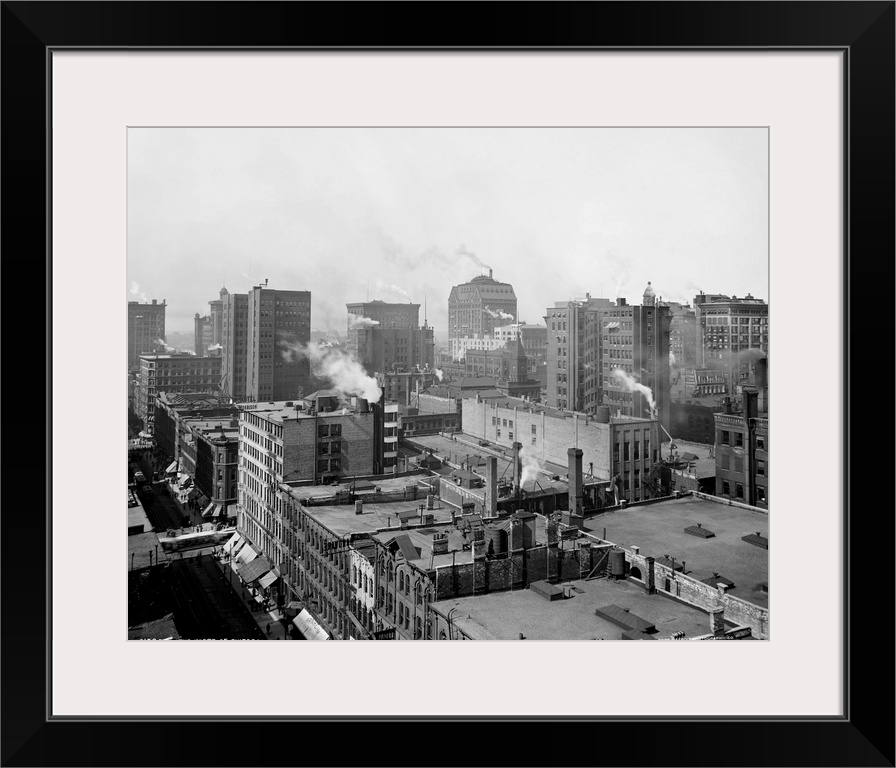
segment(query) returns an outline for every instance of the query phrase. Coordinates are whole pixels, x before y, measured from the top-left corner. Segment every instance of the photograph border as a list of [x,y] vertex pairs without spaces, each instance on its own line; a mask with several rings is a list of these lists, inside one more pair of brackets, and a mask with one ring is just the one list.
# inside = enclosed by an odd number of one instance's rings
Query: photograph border
[[[850,512],[869,497],[868,484],[849,483],[851,446],[876,446],[881,439],[871,425],[850,417],[854,394],[849,381],[853,345],[889,302],[851,294],[852,276],[866,272],[885,254],[893,254],[894,3],[609,3],[501,5],[477,4],[481,36],[493,38],[471,46],[327,45],[302,39],[340,20],[346,6],[251,3],[9,3],[2,6],[4,193],[3,240],[8,247],[42,239],[46,244],[46,261],[30,260],[27,282],[47,286],[45,314],[47,413],[42,447],[47,464],[31,469],[35,476],[15,485],[47,489],[46,518],[6,516],[2,545],[4,645],[2,765],[150,765],[151,755],[136,753],[135,745],[149,736],[167,744],[172,760],[180,764],[245,765],[252,749],[196,739],[195,726],[237,721],[258,723],[260,742],[284,736],[272,727],[289,720],[362,723],[468,721],[514,723],[560,721],[614,722],[618,745],[600,753],[599,763],[713,765],[723,756],[716,746],[738,744],[737,751],[723,753],[728,765],[893,765],[892,614],[884,617],[869,585],[850,577],[851,566],[868,561],[868,553],[850,532]],[[21,573],[29,573],[28,594],[44,595],[49,587],[52,419],[50,210],[51,62],[53,50],[136,50],[144,48],[205,51],[260,50],[435,50],[470,51],[601,50],[842,50],[844,54],[844,323],[844,550],[844,718],[618,717],[311,717],[57,718],[49,715],[48,635],[51,601],[22,600]],[[358,38],[395,28],[409,6],[395,4],[384,8],[353,7],[351,24]],[[673,736],[659,740],[674,745],[684,727],[701,748],[675,752],[631,738],[640,747],[636,762],[624,744],[643,720]],[[496,756],[476,753],[490,763],[540,761],[522,745],[504,748]],[[461,13],[440,32],[447,38],[466,39],[467,14]],[[283,20],[294,13],[304,21],[296,41],[284,40]],[[874,540],[893,541],[893,519],[875,520]],[[496,45],[497,29],[507,38],[537,39],[540,45]],[[852,616],[874,615],[873,628],[852,633]],[[18,299],[7,296],[7,344],[14,344],[10,319]],[[439,764],[415,749],[407,752],[412,761]],[[853,304],[872,316],[853,323]],[[407,743],[424,745],[433,736],[422,734]],[[46,542],[46,549],[19,545],[37,539]],[[703,721],[714,723],[710,735],[697,730]],[[574,761],[597,759],[583,748]],[[213,24],[204,15],[209,7],[216,9]],[[890,262],[876,283],[892,275]],[[35,564],[35,552],[45,560],[43,570]],[[82,742],[91,744],[89,755],[77,748]],[[15,414],[6,434],[20,426]],[[375,764],[376,755],[364,755],[362,762]],[[290,762],[292,748],[284,746],[284,758]]]

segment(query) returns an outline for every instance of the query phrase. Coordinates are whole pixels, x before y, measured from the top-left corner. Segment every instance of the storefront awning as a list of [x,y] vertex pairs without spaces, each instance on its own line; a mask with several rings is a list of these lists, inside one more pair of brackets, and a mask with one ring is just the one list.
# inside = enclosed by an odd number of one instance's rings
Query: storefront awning
[[180,488],[185,488],[192,484],[192,478],[187,474],[183,474],[179,479],[178,484]]
[[175,460],[169,465],[165,471],[166,474],[175,473],[177,470],[177,464],[178,464],[177,460]]
[[216,507],[220,506],[213,503],[210,503],[205,509],[202,514],[202,517],[206,517],[205,518],[214,516],[216,513]]
[[296,616],[293,622],[296,627],[305,638],[307,640],[329,640],[330,638],[328,634],[304,607],[301,612]]
[[260,587],[267,588],[276,581],[278,577],[273,570],[268,572],[268,573],[260,578],[258,582]]
[[225,543],[223,547],[223,551],[229,553],[232,549],[237,548],[245,541],[239,533],[234,533],[232,537]]
[[250,546],[244,546],[237,556],[237,559],[243,563],[243,564],[247,564],[256,558],[259,554]]
[[269,573],[271,569],[271,563],[263,556],[259,556],[251,561],[241,570],[239,574],[244,581],[250,583]]

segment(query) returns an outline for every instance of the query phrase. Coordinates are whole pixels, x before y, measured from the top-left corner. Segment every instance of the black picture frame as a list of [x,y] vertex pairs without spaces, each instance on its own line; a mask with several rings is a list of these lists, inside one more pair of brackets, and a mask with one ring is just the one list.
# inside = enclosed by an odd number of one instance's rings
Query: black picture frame
[[[389,3],[2,2],[2,238],[6,259],[4,346],[9,364],[22,349],[23,311],[27,311],[28,356],[43,361],[48,409],[51,378],[66,375],[50,369],[49,301],[37,313],[32,296],[49,295],[48,148],[51,51],[66,48],[187,48],[199,50],[270,47],[530,50],[535,49],[842,49],[846,76],[844,210],[845,400],[842,404],[847,442],[843,468],[819,461],[819,477],[799,479],[809,487],[830,472],[844,472],[845,624],[844,718],[567,718],[432,718],[347,718],[291,723],[284,719],[49,719],[47,710],[49,515],[31,495],[48,484],[50,418],[40,427],[40,406],[6,408],[8,504],[2,521],[2,766],[115,765],[389,764],[665,765],[894,766],[894,706],[892,580],[894,525],[888,478],[877,467],[891,467],[891,439],[884,460],[858,475],[859,459],[873,459],[888,428],[875,417],[887,408],[849,370],[864,360],[869,329],[892,328],[894,229],[894,2],[802,2]],[[874,374],[886,388],[892,344],[873,352]],[[97,585],[85,585],[85,598],[96,611]],[[830,624],[821,616],[818,627],[806,628],[806,642]],[[710,687],[709,678],[695,672],[694,685]],[[79,427],[88,426],[85,404]],[[10,401],[21,392],[7,386]],[[867,418],[857,415],[874,404]],[[233,729],[232,720],[250,727]]]

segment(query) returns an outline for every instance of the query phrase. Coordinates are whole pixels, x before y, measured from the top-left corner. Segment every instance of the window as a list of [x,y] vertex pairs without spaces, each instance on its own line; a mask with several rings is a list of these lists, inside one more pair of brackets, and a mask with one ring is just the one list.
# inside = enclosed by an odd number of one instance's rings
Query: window
[[625,442],[623,446],[624,451],[623,452],[623,460],[625,461],[629,461],[630,456],[629,455],[629,443]]
[[491,421],[491,422],[493,426],[496,425],[496,417],[492,416]]
[[513,440],[514,436],[514,434],[512,431],[508,433],[508,439]]
[[766,489],[760,486],[756,486],[756,501],[759,502],[767,503],[767,498]]
[[722,495],[730,495],[730,486],[729,481],[723,479],[722,484]]
[[739,433],[735,433],[735,443],[736,447],[742,447],[743,445],[743,434],[738,432]]
[[744,494],[743,485],[739,483],[735,483],[735,496],[738,498],[744,498]]
[[763,436],[756,436],[756,448],[759,450],[766,450],[765,437]]
[[738,473],[743,473],[744,469],[744,462],[743,457],[739,456],[734,456],[734,471]]
[[730,468],[729,453],[722,453],[718,455],[718,462],[719,468],[727,470]]
[[534,437],[534,435],[531,439],[531,443],[532,445],[536,445],[537,443],[537,437]]
[[763,460],[756,460],[756,476],[763,476],[767,473],[765,472],[766,466],[766,462]]
[[537,433],[537,426],[535,425],[531,425],[531,433],[534,435],[538,434]]
[[501,436],[501,431],[499,427],[496,431],[496,435],[499,439]]
[[726,445],[730,445],[730,435],[729,431],[723,430],[721,432],[721,443]]
[[640,441],[634,441],[634,460],[640,460]]
[[508,426],[507,421],[507,419],[502,419],[502,426],[506,427]]

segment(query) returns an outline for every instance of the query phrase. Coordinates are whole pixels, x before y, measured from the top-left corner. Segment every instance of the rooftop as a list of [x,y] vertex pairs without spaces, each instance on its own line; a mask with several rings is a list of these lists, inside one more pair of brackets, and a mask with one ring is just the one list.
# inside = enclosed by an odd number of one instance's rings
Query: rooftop
[[445,615],[454,608],[453,623],[477,639],[518,640],[521,632],[526,640],[620,640],[623,628],[595,614],[596,610],[612,605],[624,609],[656,626],[655,639],[669,638],[673,632],[684,632],[688,638],[709,633],[709,616],[698,609],[660,595],[647,595],[641,587],[625,580],[594,579],[590,581],[579,580],[560,583],[572,597],[549,601],[530,589],[443,600],[433,604],[434,609]]
[[[363,513],[358,515],[354,504],[308,506],[305,512],[338,537],[351,533],[360,534],[374,534],[380,528],[393,528],[392,534],[402,532],[400,526],[401,519],[400,512],[406,516],[414,512],[419,515],[420,504],[426,502],[419,500],[413,501],[371,503],[363,504]],[[424,515],[433,515],[436,523],[450,523],[453,511],[445,505],[437,502],[435,510],[424,510]],[[420,521],[418,516],[412,520]]]
[[[625,548],[640,547],[640,555],[660,558],[667,555],[678,563],[685,562],[685,573],[698,580],[709,578],[715,573],[722,573],[736,585],[729,594],[762,607],[768,608],[768,582],[769,574],[768,551],[742,541],[743,536],[760,532],[766,536],[769,529],[769,516],[761,510],[727,505],[724,501],[714,501],[692,496],[644,505],[630,506],[624,510],[592,516],[585,521],[585,530]],[[687,534],[684,529],[699,524],[715,533],[713,538],[705,539]]]
[[[269,402],[249,402],[239,404],[240,410],[258,415],[267,420],[283,422],[322,417],[359,416],[368,416],[360,413],[357,407],[348,404],[331,411],[318,411],[314,416],[303,409],[303,401],[297,397],[297,400]],[[319,391],[315,396],[322,397],[328,397]]]

